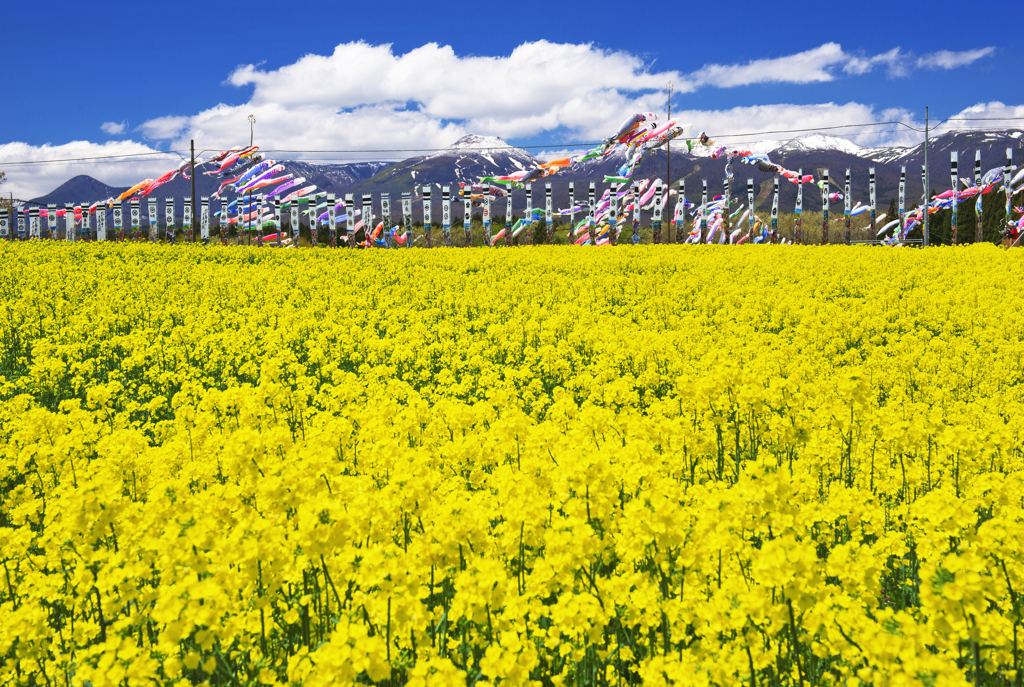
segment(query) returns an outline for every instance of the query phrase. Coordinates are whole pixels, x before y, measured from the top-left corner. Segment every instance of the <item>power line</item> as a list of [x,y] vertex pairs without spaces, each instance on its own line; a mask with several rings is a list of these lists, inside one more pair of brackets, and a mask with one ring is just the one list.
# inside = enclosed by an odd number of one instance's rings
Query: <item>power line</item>
[[952,117],[942,121],[1019,121],[1024,120],[1024,117],[984,117],[976,118]]
[[511,145],[468,148],[454,148],[450,146],[442,148],[422,149],[369,149],[347,150],[306,150],[284,149],[268,149],[259,151],[270,153],[290,152],[307,153],[376,153],[381,152],[385,153],[392,152],[439,152],[450,151],[454,153],[465,151],[469,152],[517,149],[531,149],[561,147],[591,147],[603,144],[604,140],[594,142],[564,143],[555,143],[540,145],[533,145],[517,146]]
[[[942,122],[949,121],[1020,121],[1024,120],[1024,117],[951,117],[941,120]],[[925,119],[912,119],[909,121],[918,122],[925,122]]]
[[42,160],[7,162],[0,162],[0,165],[24,165],[47,164],[62,162],[71,162],[135,157],[159,155],[170,155],[179,154],[179,151],[155,151],[143,153],[126,154],[103,156]]
[[875,122],[863,124],[852,124],[799,129],[766,131],[748,132],[740,134],[708,134],[712,138],[719,138],[745,136],[755,136],[767,134],[782,133],[797,133],[801,132],[830,130],[846,128],[887,125],[891,124],[906,125],[903,121],[887,121],[885,122]]

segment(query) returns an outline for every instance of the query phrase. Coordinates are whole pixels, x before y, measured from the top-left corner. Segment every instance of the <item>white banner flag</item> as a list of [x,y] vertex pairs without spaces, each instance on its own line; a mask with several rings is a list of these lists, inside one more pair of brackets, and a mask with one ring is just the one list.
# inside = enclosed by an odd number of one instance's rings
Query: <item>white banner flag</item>
[[192,210],[191,197],[185,197],[183,205],[183,220],[182,229],[189,237],[191,235],[192,223]]
[[210,232],[209,197],[202,195],[201,200],[200,218],[201,238],[204,242],[209,241]]
[[141,214],[140,201],[137,199],[133,199],[130,203],[132,240],[134,240],[139,233],[141,225]]
[[172,243],[174,238],[175,230],[174,205],[174,201],[172,197],[165,198],[165,238],[167,242]]
[[333,241],[335,236],[337,227],[336,208],[337,203],[335,194],[328,194],[327,198],[328,226],[332,241]]

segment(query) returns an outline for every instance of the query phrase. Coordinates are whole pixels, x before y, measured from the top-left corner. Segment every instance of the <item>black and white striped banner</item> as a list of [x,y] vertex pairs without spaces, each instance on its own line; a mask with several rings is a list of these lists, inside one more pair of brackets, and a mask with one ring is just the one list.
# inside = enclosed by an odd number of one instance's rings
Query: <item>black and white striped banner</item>
[[830,189],[829,182],[829,171],[827,168],[822,171],[822,185],[821,189],[822,197],[822,233],[821,244],[829,244],[829,214],[830,204],[829,193]]
[[685,206],[686,202],[685,197],[685,178],[678,181],[678,189],[673,216],[673,222],[676,234],[676,243],[682,243],[685,239],[686,234],[687,236],[685,217],[686,213]]
[[182,230],[185,232],[191,232],[192,226],[192,208],[191,197],[185,197],[183,203],[183,215]]
[[472,244],[471,226],[472,212],[472,188],[470,186],[464,196],[464,222],[463,222],[466,239],[466,246],[470,247]]
[[828,212],[830,208],[829,191],[830,191],[829,180],[829,171],[827,168],[822,171],[822,201],[824,216],[823,214],[824,219],[828,219]]
[[148,222],[149,226],[148,233],[148,237],[150,241],[155,241],[158,224],[158,199],[152,196],[148,201]]
[[113,209],[113,220],[114,230],[117,235],[118,241],[122,238],[121,234],[123,227],[123,208],[121,202],[115,202]]
[[722,213],[722,230],[727,231],[729,227],[728,226],[729,215],[731,204],[731,179],[727,177],[724,181],[724,187]]
[[273,207],[274,221],[276,237],[276,245],[281,246],[283,242],[282,235],[283,231],[281,207],[280,197],[278,196],[272,200]]
[[335,194],[332,193],[327,195],[328,229],[331,237],[332,245],[335,238],[337,226],[336,207],[337,203]]
[[175,232],[174,204],[174,199],[170,197],[165,199],[165,236],[169,242],[173,241],[173,237]]
[[770,218],[771,216],[772,230],[774,231],[778,231],[779,201],[779,195],[780,189],[779,182],[779,178],[776,174],[773,179],[773,197]]
[[450,186],[441,186],[441,230],[444,235],[444,245],[452,249],[452,190]]
[[594,231],[596,228],[596,182],[589,182],[588,198],[589,204],[588,209],[589,221],[591,232],[591,242],[596,244],[596,238],[594,235]]
[[210,226],[209,197],[205,196],[201,196],[200,217],[200,225],[201,239],[205,242],[209,240],[210,236]]
[[704,243],[706,236],[708,221],[707,214],[708,192],[708,188],[706,179],[702,179],[701,215],[700,224],[700,233],[699,242]]
[[552,195],[552,187],[550,183],[545,183],[545,212],[547,239],[547,244],[553,244],[553,218]]
[[[353,194],[345,194],[346,212],[346,237],[348,237],[349,245],[352,245],[355,221],[355,211],[354,198]],[[279,231],[280,229],[280,221],[279,223]]]
[[[983,239],[983,196],[980,192],[976,197],[975,205],[976,215],[976,229],[975,242],[980,243]],[[975,164],[975,186],[981,190],[982,184],[981,151],[976,149]]]
[[48,204],[47,209],[48,231],[50,240],[56,240],[57,236],[57,208],[56,204]]
[[660,222],[662,221],[663,214],[662,210],[664,190],[662,181],[660,179],[655,182],[654,208],[653,209],[652,220]]
[[609,227],[609,240],[612,241],[614,235],[617,230],[618,216],[618,200],[617,196],[618,188],[618,183],[612,182],[610,190],[609,199],[608,225]]
[[849,246],[851,239],[851,217],[852,205],[851,182],[851,170],[847,167],[846,172],[844,188],[844,218],[845,224],[844,243]]
[[406,247],[412,248],[412,207],[411,192],[403,192],[402,197],[402,202],[403,230],[405,237]]
[[[569,182],[568,187],[569,218],[570,232],[575,229],[575,201],[574,186],[573,182]],[[509,203],[511,207],[511,194],[509,194]]]
[[[795,214],[799,216],[802,214],[803,192],[803,186],[805,186],[801,183],[797,185],[797,194],[795,206]],[[798,175],[802,177],[802,168],[798,170]]]
[[391,246],[391,231],[392,221],[391,217],[390,192],[382,192],[381,195],[382,220],[383,224],[384,240],[387,246]]
[[[65,240],[70,241],[75,241],[75,222],[73,210],[73,206],[69,203],[65,203],[64,209],[65,213],[64,217],[65,221]],[[85,230],[82,234],[82,239],[86,240]],[[83,230],[85,226],[85,222],[83,222]]]
[[526,245],[532,245],[533,223],[532,194],[532,185],[525,187],[526,201],[526,209],[524,217],[525,233],[525,241]]
[[373,220],[372,205],[372,194],[364,193],[362,196],[362,215],[364,236],[367,245],[371,245],[371,237],[375,227]]
[[139,199],[132,199],[130,202],[130,213],[132,236],[133,240],[138,233],[139,233],[141,225],[141,211]]
[[952,195],[951,200],[951,241],[952,245],[957,245],[958,225],[958,206],[956,194],[959,186],[958,165],[958,151],[951,151],[951,160],[950,167]]
[[[898,210],[901,220],[905,212],[906,168],[906,167],[902,165],[901,170],[898,194]],[[900,227],[902,231],[902,221]]]
[[874,167],[869,167],[869,188],[870,238],[874,239],[876,235],[875,231],[876,227],[877,211],[876,172]]
[[754,185],[753,178],[748,178],[747,185],[748,207],[748,227],[751,234],[751,240],[753,239],[754,223],[755,219],[754,214]]

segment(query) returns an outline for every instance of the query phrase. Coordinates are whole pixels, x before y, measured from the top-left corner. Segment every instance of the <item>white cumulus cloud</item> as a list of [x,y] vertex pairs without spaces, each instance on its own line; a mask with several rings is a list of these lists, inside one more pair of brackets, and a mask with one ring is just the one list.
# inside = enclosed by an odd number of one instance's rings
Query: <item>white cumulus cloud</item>
[[87,141],[73,141],[65,144],[34,146],[19,141],[0,145],[0,167],[6,172],[7,180],[2,189],[5,194],[10,193],[17,199],[30,199],[46,194],[74,176],[86,174],[112,186],[129,186],[145,178],[153,178],[178,165],[180,158],[162,153],[143,143],[125,140],[100,144]]
[[775,58],[754,60],[744,64],[732,65],[709,64],[687,76],[687,84],[691,90],[701,86],[712,85],[722,87],[733,87],[761,83],[783,82],[798,83],[806,83],[832,81],[835,77],[831,68],[850,59],[839,44],[830,42],[816,48],[791,55]]
[[953,115],[943,122],[934,127],[934,131],[941,133],[954,129],[958,130],[967,129],[983,130],[1013,128],[1024,128],[1024,105],[1007,105],[998,101],[979,103],[965,109]]
[[953,69],[971,64],[978,60],[993,54],[996,50],[993,46],[983,48],[958,52],[942,50],[919,57],[916,63],[919,68],[944,69]]
[[100,126],[101,130],[110,135],[118,135],[123,133],[127,127],[127,121],[123,121],[119,123],[115,122],[105,122]]
[[991,48],[947,54],[943,52],[917,57],[896,48],[870,57],[849,52],[833,41],[795,54],[754,60],[740,64],[708,64],[692,72],[656,71],[639,57],[628,52],[604,50],[590,44],[562,44],[542,40],[523,44],[504,56],[459,56],[452,47],[430,43],[401,54],[388,44],[374,45],[362,41],[339,44],[330,55],[307,55],[289,65],[269,70],[252,64],[239,67],[227,78],[230,84],[254,89],[248,103],[236,106],[220,104],[190,116],[169,116],[148,121],[139,128],[149,139],[170,140],[173,147],[183,147],[190,138],[211,147],[236,145],[247,132],[246,116],[257,116],[257,139],[270,149],[350,151],[444,147],[466,132],[510,138],[534,136],[556,131],[563,136],[587,139],[602,137],[628,113],[661,108],[665,83],[672,80],[679,94],[712,87],[726,88],[765,83],[816,83],[886,68],[890,76],[901,76],[918,67],[951,68],[968,64],[991,53]]

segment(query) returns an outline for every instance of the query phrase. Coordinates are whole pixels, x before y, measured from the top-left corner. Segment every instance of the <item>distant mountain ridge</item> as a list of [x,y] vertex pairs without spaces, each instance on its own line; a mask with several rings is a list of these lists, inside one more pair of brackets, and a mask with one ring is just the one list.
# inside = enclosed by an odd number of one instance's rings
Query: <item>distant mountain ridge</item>
[[55,203],[62,206],[66,203],[92,202],[98,200],[118,196],[130,187],[118,187],[110,186],[88,175],[78,175],[68,180],[46,195],[33,199],[32,202],[43,204]]

